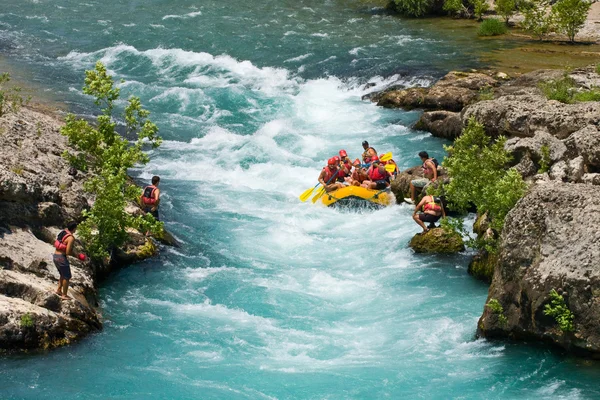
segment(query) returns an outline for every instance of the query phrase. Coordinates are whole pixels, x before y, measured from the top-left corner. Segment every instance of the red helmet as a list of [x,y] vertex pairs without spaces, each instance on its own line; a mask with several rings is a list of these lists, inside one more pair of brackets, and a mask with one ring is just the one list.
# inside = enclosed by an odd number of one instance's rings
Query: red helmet
[[338,164],[340,160],[340,157],[336,156],[332,157],[335,159]]
[[333,157],[328,160],[328,165],[336,165],[338,161],[334,158],[336,157]]
[[346,151],[342,149],[342,150],[339,151],[340,158],[341,157],[347,157],[347,153]]
[[359,160],[358,158],[354,160],[353,164],[356,165],[358,164],[359,166],[361,163],[360,158]]

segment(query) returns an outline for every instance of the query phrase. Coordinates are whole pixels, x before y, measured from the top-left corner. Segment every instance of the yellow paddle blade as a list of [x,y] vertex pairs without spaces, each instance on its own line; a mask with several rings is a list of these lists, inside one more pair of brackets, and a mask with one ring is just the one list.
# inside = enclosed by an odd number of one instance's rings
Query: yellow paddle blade
[[312,199],[312,202],[313,204],[317,202],[323,195],[326,192],[324,188],[321,187],[317,193]]
[[313,192],[315,188],[315,187],[308,189],[302,193],[299,197],[299,199],[303,202],[307,201]]
[[394,164],[389,164],[385,165],[385,170],[390,173],[393,173],[396,169],[396,165]]
[[387,152],[389,153],[386,153],[380,157],[380,161],[387,161],[391,160],[393,156],[391,152]]

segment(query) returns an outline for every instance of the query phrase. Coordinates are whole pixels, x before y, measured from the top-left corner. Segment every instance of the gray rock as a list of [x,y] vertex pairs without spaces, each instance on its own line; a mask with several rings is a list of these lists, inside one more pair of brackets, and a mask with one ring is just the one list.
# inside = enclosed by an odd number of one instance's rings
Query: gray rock
[[[496,299],[503,306],[506,323],[502,323],[492,310],[486,307],[478,325],[478,334],[489,337],[535,338],[551,342],[577,353],[600,357],[600,263],[600,187],[590,185],[551,182],[535,186],[508,214],[502,235],[498,260],[487,300]],[[562,332],[553,318],[544,314],[544,306],[549,303],[549,294],[552,289],[561,290],[565,295],[566,305],[574,315],[574,332]]]
[[583,156],[585,164],[596,168],[600,168],[600,132],[597,126],[592,125],[588,125],[572,134],[565,141],[566,147],[568,151],[570,158],[574,158],[579,155]]
[[415,126],[416,129],[424,130],[430,132],[433,136],[440,137],[452,140],[460,136],[463,127],[461,118],[460,117],[460,113],[440,110],[441,111],[427,111],[422,114],[420,119]]

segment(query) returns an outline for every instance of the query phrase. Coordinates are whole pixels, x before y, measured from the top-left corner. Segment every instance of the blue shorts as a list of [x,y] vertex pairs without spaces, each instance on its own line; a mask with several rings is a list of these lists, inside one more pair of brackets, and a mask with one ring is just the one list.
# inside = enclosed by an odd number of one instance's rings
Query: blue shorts
[[72,275],[71,276],[70,264],[66,256],[62,254],[53,254],[53,261],[60,275],[61,279],[71,279]]

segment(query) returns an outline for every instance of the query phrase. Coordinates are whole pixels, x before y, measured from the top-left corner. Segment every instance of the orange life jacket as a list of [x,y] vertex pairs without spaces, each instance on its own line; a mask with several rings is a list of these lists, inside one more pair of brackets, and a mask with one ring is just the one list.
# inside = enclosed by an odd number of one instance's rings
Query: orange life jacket
[[67,230],[63,230],[58,234],[57,238],[54,243],[54,247],[59,251],[65,251],[67,250],[67,246],[66,242],[67,238],[71,237],[73,235]]
[[430,210],[436,212],[440,212],[441,210],[441,205],[435,202],[435,199],[432,195],[431,197],[432,201],[428,202],[426,202],[423,206],[423,211],[428,211]]

